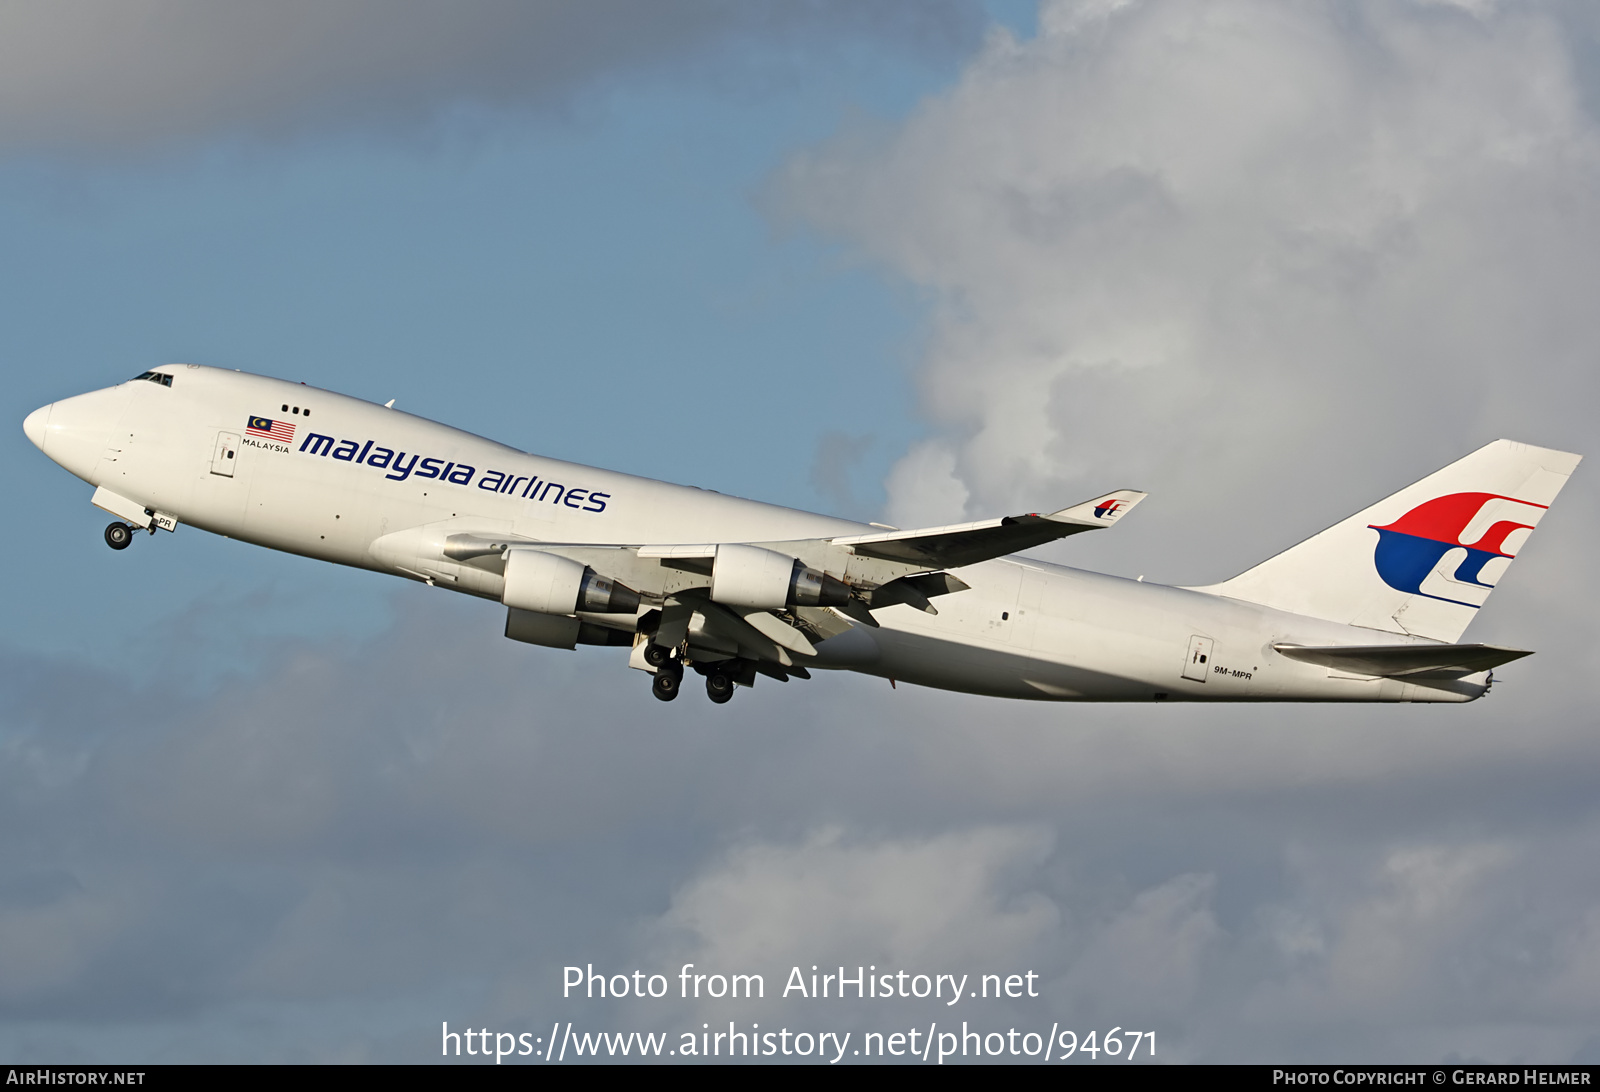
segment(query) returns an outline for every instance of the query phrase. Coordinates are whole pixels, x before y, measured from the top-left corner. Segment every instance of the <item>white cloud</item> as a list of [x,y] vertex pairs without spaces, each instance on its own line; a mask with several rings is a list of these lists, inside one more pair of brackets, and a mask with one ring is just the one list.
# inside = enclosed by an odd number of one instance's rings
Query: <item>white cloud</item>
[[837,828],[820,831],[796,844],[749,843],[738,847],[678,891],[660,926],[680,937],[698,965],[720,968],[774,967],[784,964],[875,962],[884,966],[944,971],[979,964],[1012,965],[1036,955],[1060,924],[1055,904],[1039,892],[1013,888],[1018,873],[1028,876],[1050,855],[1053,839],[1048,829],[995,827],[958,831],[932,837],[876,839],[848,837]]
[[1591,851],[1593,830],[1583,828],[1530,843],[1506,839],[1444,839],[1399,843],[1358,852],[1354,859],[1330,845],[1290,852],[1294,879],[1282,898],[1259,906],[1252,921],[1270,955],[1240,1006],[1245,1021],[1284,1036],[1296,1025],[1313,1035],[1359,1030],[1381,1055],[1403,1056],[1410,1042],[1427,1042],[1432,1055],[1533,1060],[1569,1056],[1589,1038],[1600,989],[1585,971],[1593,941],[1593,878],[1571,870],[1571,863]]
[[[1486,924],[1477,919],[1492,901],[1483,899],[1484,887],[1498,880],[1515,857],[1510,847],[1498,843],[1399,847],[1386,854],[1369,879],[1369,888],[1339,915],[1334,943],[1328,959],[1329,991],[1345,1006],[1371,1011],[1377,1003],[1397,1017],[1420,1002],[1436,1002],[1440,999],[1425,995],[1439,985],[1437,962],[1460,958],[1465,953],[1461,941]],[[1473,969],[1460,965],[1456,971],[1471,974]]]
[[[1470,13],[1418,4],[1151,0],[1117,3],[1046,2],[1034,40],[994,34],[957,83],[900,125],[854,130],[794,157],[773,185],[773,206],[827,233],[930,294],[932,331],[920,371],[920,394],[936,435],[911,449],[889,477],[890,522],[913,525],[1070,502],[1119,485],[1158,491],[1138,516],[1166,540],[1225,509],[1245,541],[1308,533],[1498,435],[1582,448],[1600,318],[1583,287],[1600,279],[1600,133],[1584,106],[1573,37],[1554,8],[1520,4]],[[1354,484],[1348,508],[1330,508],[1327,489]],[[1229,575],[1216,568],[1170,574],[1188,580]],[[1234,566],[1262,556],[1222,551]]]
[[[909,449],[888,477],[889,521],[910,526],[1067,503],[1118,485],[1150,488],[1156,497],[1111,535],[1071,540],[1054,555],[1074,563],[1197,583],[1226,576],[1499,435],[1585,452],[1592,443],[1600,317],[1585,286],[1600,282],[1600,128],[1585,96],[1596,80],[1590,31],[1568,5],[1143,0],[1072,3],[1044,3],[1034,40],[994,34],[954,87],[899,124],[857,125],[791,159],[770,190],[771,208],[820,230],[927,294],[931,320],[918,385],[933,434]],[[1139,844],[1185,861],[1122,900],[1064,833],[1056,855],[1076,878],[1071,890],[1044,886],[1069,924],[1054,986],[1080,1010],[1163,1014],[1173,1038],[1209,1057],[1259,1057],[1267,1039],[1294,1057],[1399,1056],[1569,1058],[1592,1038],[1593,884],[1569,870],[1593,851],[1592,821],[1567,807],[1566,764],[1592,748],[1593,717],[1573,684],[1593,667],[1595,578],[1582,547],[1600,532],[1584,469],[1476,632],[1515,632],[1543,655],[1444,735],[1445,720],[1342,711],[1210,710],[1183,721],[1204,731],[1159,733],[1147,718],[1101,711],[1069,717],[1075,761],[1056,764],[1034,740],[1029,764],[999,777],[1014,794],[1068,827],[1106,822],[1095,814],[1126,793],[1131,816],[1205,813]],[[956,742],[930,765],[988,772],[1001,758]],[[1180,825],[1213,849],[1173,851]],[[1050,805],[1048,785],[1095,801]],[[1440,815],[1471,829],[1441,832]]]
[[1065,996],[1074,1012],[1116,1020],[1119,1013],[1138,1013],[1146,1019],[1160,1017],[1170,1020],[1188,1015],[1199,995],[1208,958],[1220,955],[1224,935],[1211,908],[1217,878],[1190,872],[1141,892],[1094,934],[1063,982]]

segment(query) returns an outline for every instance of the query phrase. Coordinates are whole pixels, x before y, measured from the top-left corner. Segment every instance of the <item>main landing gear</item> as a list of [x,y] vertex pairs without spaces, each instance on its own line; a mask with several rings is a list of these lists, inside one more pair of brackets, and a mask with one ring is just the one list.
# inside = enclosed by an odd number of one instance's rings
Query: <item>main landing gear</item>
[[681,666],[675,669],[663,667],[658,669],[653,677],[652,692],[657,699],[664,701],[673,701],[678,695],[681,687],[682,673]]
[[[684,666],[681,660],[674,658],[670,649],[664,646],[652,644],[645,649],[644,659],[655,671],[652,684],[652,694],[661,701],[673,701],[680,693],[684,672]],[[732,698],[736,685],[733,676],[716,666],[705,668],[697,665],[696,669],[704,673],[707,696],[713,703],[724,704]]]
[[724,672],[714,670],[707,673],[705,680],[707,695],[712,702],[719,704],[728,702],[733,695],[735,687],[735,681]]
[[125,523],[118,521],[108,525],[104,532],[104,537],[108,546],[114,550],[124,550],[131,544],[135,528]]
[[652,685],[652,693],[659,701],[672,701],[678,696],[684,671],[682,663],[672,658],[671,650],[665,646],[652,643],[645,649],[644,656],[645,662],[655,669]]

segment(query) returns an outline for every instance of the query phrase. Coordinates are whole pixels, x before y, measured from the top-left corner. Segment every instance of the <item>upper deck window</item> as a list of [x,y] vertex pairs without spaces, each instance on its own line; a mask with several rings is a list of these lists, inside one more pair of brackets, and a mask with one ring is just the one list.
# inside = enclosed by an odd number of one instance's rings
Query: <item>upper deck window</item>
[[135,377],[134,381],[138,381],[145,380],[157,383],[170,388],[172,384],[173,377],[169,374],[150,371],[146,371]]

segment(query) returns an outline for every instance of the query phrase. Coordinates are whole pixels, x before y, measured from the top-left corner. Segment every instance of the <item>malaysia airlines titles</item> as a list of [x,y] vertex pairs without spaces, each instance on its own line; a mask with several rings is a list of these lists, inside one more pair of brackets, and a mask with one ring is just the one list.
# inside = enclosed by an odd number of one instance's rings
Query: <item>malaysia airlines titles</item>
[[412,478],[437,480],[464,487],[473,486],[494,493],[561,505],[581,512],[600,513],[605,511],[610,494],[542,479],[536,475],[518,475],[513,471],[486,469],[480,474],[475,466],[396,450],[369,440],[363,442],[312,432],[307,434],[298,448],[300,452],[384,470],[386,479],[400,481]]

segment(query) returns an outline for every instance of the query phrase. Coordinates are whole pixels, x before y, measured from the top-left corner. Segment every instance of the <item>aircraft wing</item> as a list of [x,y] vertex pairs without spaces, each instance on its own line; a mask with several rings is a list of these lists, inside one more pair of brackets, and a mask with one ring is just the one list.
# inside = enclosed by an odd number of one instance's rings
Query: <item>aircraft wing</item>
[[1478,673],[1531,654],[1531,652],[1482,644],[1424,644],[1357,646],[1305,646],[1290,644],[1273,644],[1274,650],[1289,658],[1355,674],[1402,679],[1455,679]]
[[831,544],[848,547],[857,555],[918,565],[931,569],[956,568],[1008,555],[1077,533],[1111,526],[1147,496],[1143,491],[1122,490],[1049,514],[1032,513],[964,524],[830,539]]
[[[652,620],[659,643],[672,647],[686,640],[699,656],[737,656],[783,675],[804,674],[799,662],[816,655],[815,644],[858,624],[877,627],[871,612],[899,603],[936,615],[933,598],[966,590],[969,586],[949,570],[996,558],[1080,532],[1111,526],[1147,495],[1141,491],[1122,490],[1049,514],[1033,513],[953,526],[782,542],[596,544],[542,542],[515,535],[449,531],[407,542],[409,557],[428,553],[427,540],[447,559],[490,573],[505,573],[515,554],[525,551],[567,559],[575,590],[581,569],[622,585]],[[557,607],[504,599],[508,606],[571,615],[570,596]],[[791,581],[809,581],[809,597],[784,596]],[[774,581],[767,598],[752,597],[749,581]],[[581,606],[576,614],[604,626],[608,619]],[[428,572],[407,567],[402,570],[432,580]],[[727,593],[719,581],[743,590]]]
[[[1121,490],[1048,514],[1031,513],[963,524],[828,538],[750,543],[667,543],[607,544],[540,542],[512,535],[450,534],[442,552],[455,561],[498,555],[511,548],[531,548],[580,560],[609,577],[627,582],[648,594],[669,594],[679,589],[707,585],[722,547],[754,546],[789,556],[864,591],[919,574],[933,573],[994,559],[1078,533],[1111,526],[1148,495],[1137,490]],[[917,582],[916,587],[924,595],[965,590],[966,585],[951,575],[941,580]]]

